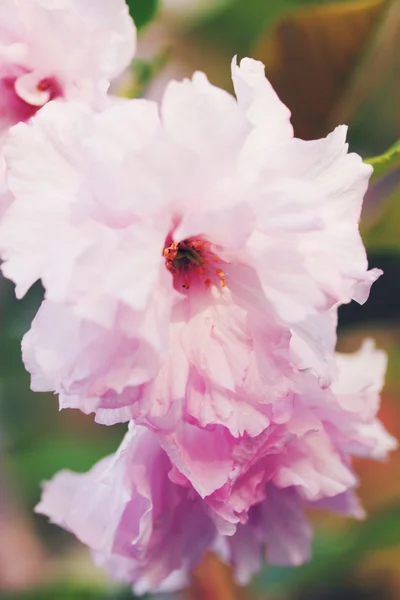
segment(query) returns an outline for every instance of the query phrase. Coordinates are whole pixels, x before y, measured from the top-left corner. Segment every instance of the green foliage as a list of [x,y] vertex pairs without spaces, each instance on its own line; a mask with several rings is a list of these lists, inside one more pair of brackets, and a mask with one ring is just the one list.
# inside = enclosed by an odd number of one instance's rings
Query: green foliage
[[79,472],[87,471],[100,459],[116,450],[121,439],[116,430],[110,433],[106,432],[103,437],[85,437],[82,433],[74,435],[67,433],[62,436],[58,435],[36,436],[13,448],[12,454],[9,459],[10,468],[14,474],[18,476],[24,489],[24,499],[30,504],[34,504],[38,501],[40,494],[40,483],[51,478],[59,470],[66,468]]
[[372,194],[376,193],[376,198],[373,217],[363,226],[363,239],[366,246],[369,251],[381,251],[388,252],[396,256],[400,256],[400,176],[398,182],[391,186],[391,191],[385,189],[388,182],[385,178],[393,173],[396,179],[396,171],[400,172],[400,139],[381,155],[366,159],[364,162],[373,166],[374,170],[371,180],[372,186]]
[[[199,26],[199,32],[206,37],[213,37],[232,48],[234,53],[243,54],[248,53],[257,39],[274,25],[278,19],[293,9],[305,6],[328,4],[332,3],[332,0],[246,0],[231,0],[217,12],[208,12]],[[333,0],[334,3],[342,0]]]
[[370,516],[364,524],[359,528],[351,548],[349,554],[353,554],[359,559],[371,552],[375,552],[384,549],[400,544],[400,504],[395,504]]
[[[132,600],[137,597],[128,589],[120,589],[111,591],[102,589],[96,586],[84,585],[65,581],[61,581],[53,585],[38,589],[30,590],[25,592],[13,593],[2,592],[1,596],[2,600]],[[140,600],[150,600],[150,596],[142,596]]]
[[132,89],[129,89],[126,95],[128,97],[138,97],[144,95],[147,87],[151,84],[163,69],[168,62],[170,53],[168,49],[165,49],[160,52],[150,61],[145,61],[138,59],[134,59],[132,64],[133,78],[134,80]]
[[237,0],[230,4],[218,13],[210,15],[210,17],[203,20],[196,29],[197,33],[205,37],[214,39],[231,48],[233,52],[242,55],[249,53],[251,47],[267,26],[271,24],[289,8],[292,0],[281,0],[278,2],[268,2],[257,0],[248,0],[244,2]]
[[388,196],[379,202],[377,214],[373,220],[368,225],[363,228],[363,239],[368,251],[383,252],[399,257],[400,255],[400,186],[397,186]]
[[127,5],[128,3],[130,13],[135,22],[137,29],[139,30],[145,26],[155,17],[158,7],[158,0],[127,0]]
[[374,167],[374,171],[372,176],[371,181],[375,182],[380,180],[391,172],[397,169],[400,169],[400,139],[394,145],[389,148],[386,152],[381,155],[366,159],[364,162],[368,163]]

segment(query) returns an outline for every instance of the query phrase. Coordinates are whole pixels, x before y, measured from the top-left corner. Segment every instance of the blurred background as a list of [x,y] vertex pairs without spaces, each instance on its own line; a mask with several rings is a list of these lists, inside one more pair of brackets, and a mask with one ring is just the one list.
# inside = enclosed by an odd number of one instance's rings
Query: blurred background
[[[296,135],[308,139],[323,136],[339,123],[349,123],[349,146],[366,158],[383,155],[373,161],[377,168],[365,204],[361,228],[371,265],[383,268],[385,274],[374,286],[366,306],[348,305],[340,311],[339,350],[354,351],[363,337],[372,336],[390,357],[381,417],[390,432],[400,438],[400,143],[396,144],[400,137],[400,0],[132,0],[129,5],[139,29],[139,50],[131,69],[121,78],[114,91],[127,96],[147,96],[158,100],[169,79],[190,76],[196,68],[205,71],[212,82],[230,90],[230,62],[233,55],[258,57],[266,64],[267,74],[282,100],[291,108]],[[0,478],[0,598],[20,600],[129,600],[131,592],[107,581],[105,574],[93,566],[87,550],[59,528],[48,525],[45,519],[32,514],[40,495],[40,483],[64,467],[84,472],[97,460],[118,448],[125,427],[101,427],[77,411],[59,412],[55,396],[32,393],[21,361],[20,341],[40,303],[42,291],[39,285],[22,301],[16,302],[10,282],[0,279]],[[325,515],[313,516],[316,532],[312,563],[293,569],[265,567],[249,589],[237,589],[227,568],[209,555],[194,575],[191,589],[173,598],[184,600],[400,600],[400,451],[386,464],[360,462],[355,465],[360,477],[360,494],[370,517],[361,523]]]

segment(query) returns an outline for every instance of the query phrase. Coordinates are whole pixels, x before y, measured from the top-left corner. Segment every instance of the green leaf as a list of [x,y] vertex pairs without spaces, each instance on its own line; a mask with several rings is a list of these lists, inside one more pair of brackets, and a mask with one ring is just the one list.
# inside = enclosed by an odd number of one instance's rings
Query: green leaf
[[127,0],[128,7],[131,15],[135,23],[138,30],[142,29],[145,26],[154,18],[157,12],[158,8],[158,0]]
[[386,197],[384,201],[380,202],[376,214],[372,220],[363,227],[362,232],[363,241],[366,247],[369,252],[388,252],[395,256],[400,256],[400,186],[398,186]]
[[356,555],[360,557],[373,552],[391,547],[400,544],[400,505],[396,504],[385,508],[367,518],[367,520],[359,529],[359,534],[356,538],[352,550]]
[[196,32],[207,39],[211,39],[229,48],[229,54],[248,55],[255,41],[263,31],[267,27],[292,6],[294,0],[280,0],[280,2],[265,2],[265,0],[235,0],[218,13],[209,15],[195,28]]
[[[60,581],[52,585],[23,592],[2,592],[1,596],[2,600],[93,600],[132,600],[137,597],[128,589],[104,590],[98,585],[81,584],[69,581]],[[141,600],[150,600],[150,596],[141,596]]]
[[378,181],[393,171],[400,168],[400,139],[395,144],[388,149],[384,154],[363,160],[364,162],[373,166],[374,170],[371,181],[375,182]]
[[133,83],[130,88],[126,92],[125,96],[131,98],[142,96],[145,94],[146,89],[159,74],[168,63],[170,52],[168,48],[162,50],[150,61],[145,61],[138,59],[134,59],[132,63]]
[[36,438],[30,440],[25,438],[24,443],[15,445],[10,451],[7,457],[10,471],[14,473],[22,489],[24,500],[27,505],[34,505],[39,499],[41,482],[51,479],[55,473],[62,469],[69,469],[79,472],[84,472],[91,468],[96,462],[115,451],[121,438],[118,427],[115,432],[110,432],[98,437],[90,436],[86,438],[78,435],[58,435]]

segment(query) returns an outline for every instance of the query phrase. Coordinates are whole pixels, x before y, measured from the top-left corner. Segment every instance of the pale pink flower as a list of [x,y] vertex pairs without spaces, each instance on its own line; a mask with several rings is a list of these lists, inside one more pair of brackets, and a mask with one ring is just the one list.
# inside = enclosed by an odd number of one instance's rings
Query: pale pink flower
[[[235,438],[221,425],[208,430],[184,422],[174,434],[160,435],[133,425],[115,456],[101,461],[88,474],[58,473],[52,482],[45,484],[43,498],[36,511],[46,515],[55,523],[69,530],[92,549],[97,564],[107,566],[111,576],[131,583],[138,592],[184,586],[188,582],[191,572],[207,551],[215,551],[226,561],[232,563],[239,583],[247,583],[266,559],[270,564],[299,565],[309,559],[312,529],[303,513],[305,509],[320,508],[361,519],[364,513],[354,492],[357,480],[351,468],[351,455],[382,458],[397,444],[376,419],[385,363],[385,355],[367,342],[359,352],[349,356],[339,356],[338,391],[320,389],[312,383],[304,398],[295,398],[295,411],[287,422],[267,427],[259,436]],[[360,375],[356,385],[350,373]]]
[[25,121],[50,100],[60,98],[67,100],[78,99],[97,105],[106,93],[110,82],[127,67],[132,58],[135,47],[135,29],[124,0],[10,0],[2,0],[0,8],[0,135],[6,133],[9,127],[20,121]]
[[309,142],[294,139],[288,109],[281,103],[265,77],[261,63],[247,59],[231,66],[237,99],[210,84],[203,73],[196,73],[191,81],[169,83],[159,113],[156,104],[142,100],[124,101],[98,114],[82,104],[49,103],[30,123],[14,127],[6,147],[7,179],[15,200],[2,221],[0,236],[4,274],[15,282],[19,298],[40,277],[46,290],[46,300],[24,342],[24,355],[35,388],[58,391],[62,407],[72,406],[97,413],[97,420],[108,423],[132,418],[157,429],[170,429],[183,420],[205,427],[218,424],[228,428],[234,436],[259,434],[270,424],[288,418],[299,383],[299,370],[312,370],[324,387],[336,376],[333,358],[337,305],[355,299],[363,302],[379,270],[367,271],[367,259],[357,225],[371,169],[356,155],[347,153],[346,127],[339,127],[325,139]]

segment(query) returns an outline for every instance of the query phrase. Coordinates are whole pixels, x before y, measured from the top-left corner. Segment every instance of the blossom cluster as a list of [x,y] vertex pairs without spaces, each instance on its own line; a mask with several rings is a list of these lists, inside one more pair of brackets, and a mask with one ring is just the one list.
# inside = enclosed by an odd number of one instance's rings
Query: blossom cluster
[[34,390],[57,392],[60,406],[94,414],[100,424],[130,423],[119,450],[82,475],[63,470],[46,484],[37,510],[71,532],[92,549],[95,562],[107,567],[112,577],[129,582],[137,592],[182,588],[205,553],[213,551],[232,564],[238,581],[246,584],[265,559],[274,564],[297,565],[309,559],[312,530],[303,512],[309,508],[325,508],[361,519],[364,513],[355,493],[357,479],[351,464],[351,456],[383,459],[396,443],[377,419],[387,357],[369,339],[354,355],[335,354],[338,306],[353,300],[363,303],[380,271],[370,269],[357,225],[371,170],[346,144],[346,127],[340,126],[323,140],[303,141],[294,137],[289,113],[265,77],[263,64],[248,58],[232,61],[232,76],[236,97],[212,85],[203,73],[168,85],[160,106],[147,99],[117,99],[108,94],[109,82],[127,66],[135,49],[135,29],[123,0],[6,0],[0,10],[0,66],[3,188],[1,197],[0,248],[3,274],[15,283],[18,298],[40,279],[46,296],[22,342],[23,357]]

